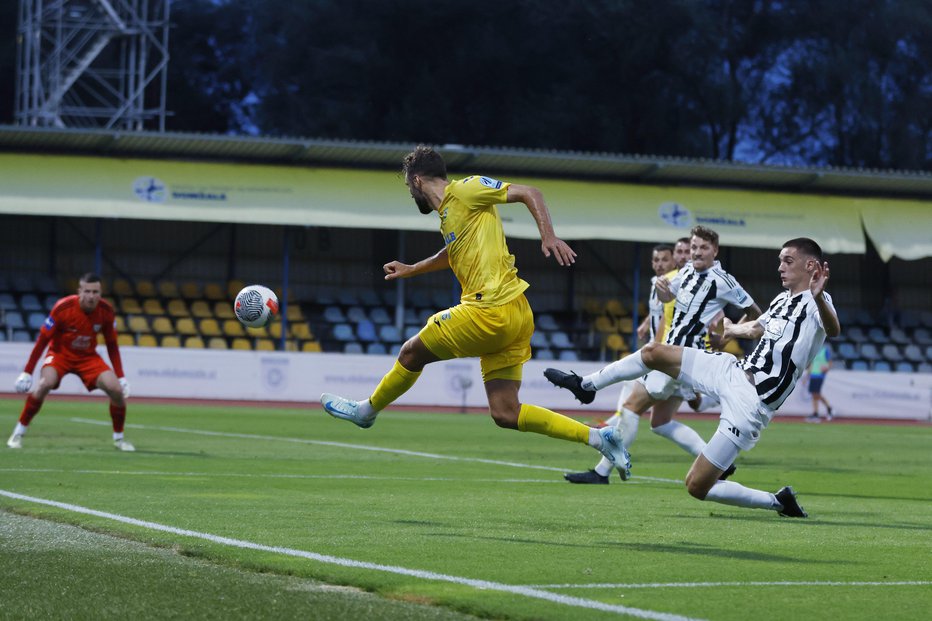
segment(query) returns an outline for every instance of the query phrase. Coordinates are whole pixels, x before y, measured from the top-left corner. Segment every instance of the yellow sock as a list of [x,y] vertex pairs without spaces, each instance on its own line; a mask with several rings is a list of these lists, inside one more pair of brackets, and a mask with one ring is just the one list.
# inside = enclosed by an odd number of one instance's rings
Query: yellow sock
[[369,398],[370,403],[376,412],[380,411],[393,402],[413,386],[419,377],[421,373],[407,370],[396,360],[393,368],[385,375]]
[[563,415],[535,405],[522,404],[518,420],[518,430],[537,433],[556,438],[588,444],[590,427],[580,422]]

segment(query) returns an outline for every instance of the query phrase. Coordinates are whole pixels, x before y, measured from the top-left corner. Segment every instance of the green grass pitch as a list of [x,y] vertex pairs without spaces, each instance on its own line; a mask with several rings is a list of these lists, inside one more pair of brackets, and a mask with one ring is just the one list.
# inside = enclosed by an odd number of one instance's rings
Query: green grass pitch
[[[699,502],[689,497],[680,483],[692,459],[668,441],[650,434],[646,419],[632,450],[634,479],[605,486],[575,486],[562,482],[562,471],[591,468],[599,455],[584,446],[497,428],[487,416],[388,411],[367,431],[329,417],[320,410],[132,403],[126,437],[137,445],[135,454],[113,450],[105,400],[69,401],[51,399],[33,423],[22,450],[0,449],[0,618],[381,619],[623,619],[925,619],[932,607],[932,425],[807,424],[778,419],[765,431],[758,447],[740,457],[735,481],[769,491],[793,484],[810,519],[782,519],[774,513]],[[11,430],[21,406],[18,399],[0,400]],[[715,430],[712,418],[687,421],[706,438]]]

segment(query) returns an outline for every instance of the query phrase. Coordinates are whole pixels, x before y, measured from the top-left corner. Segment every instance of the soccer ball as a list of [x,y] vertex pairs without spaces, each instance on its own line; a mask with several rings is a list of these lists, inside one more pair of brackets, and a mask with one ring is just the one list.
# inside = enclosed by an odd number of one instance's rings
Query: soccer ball
[[266,327],[278,315],[279,309],[278,299],[274,292],[268,288],[260,285],[248,285],[237,294],[234,304],[234,312],[238,320],[247,327],[256,328]]

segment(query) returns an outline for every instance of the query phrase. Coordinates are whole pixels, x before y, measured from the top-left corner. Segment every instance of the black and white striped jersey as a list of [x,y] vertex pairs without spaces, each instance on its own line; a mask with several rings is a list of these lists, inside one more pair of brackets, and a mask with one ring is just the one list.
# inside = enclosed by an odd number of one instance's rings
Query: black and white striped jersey
[[716,260],[712,267],[702,272],[696,271],[691,262],[687,263],[670,282],[670,290],[676,296],[671,327],[665,338],[667,344],[706,349],[706,340],[707,324],[729,303],[745,309],[755,303],[732,275],[728,274]]
[[664,303],[658,298],[656,287],[657,276],[651,277],[651,286],[648,307],[648,311],[650,331],[650,341],[654,340],[658,330],[663,323],[664,319]]
[[[762,403],[775,411],[792,392],[799,378],[822,347],[826,336],[825,329],[815,300],[808,289],[794,296],[786,290],[774,299],[767,310],[758,320],[765,331],[756,349],[737,364],[742,368],[753,373],[757,391]],[[825,300],[834,313],[834,307],[829,293],[823,293]]]

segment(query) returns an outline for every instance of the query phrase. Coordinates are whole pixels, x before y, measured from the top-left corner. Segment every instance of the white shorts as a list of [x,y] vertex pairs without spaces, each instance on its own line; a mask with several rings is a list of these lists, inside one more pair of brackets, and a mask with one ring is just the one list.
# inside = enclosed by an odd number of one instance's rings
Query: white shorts
[[[681,382],[660,371],[652,370],[645,376],[639,378],[635,380],[643,386],[652,399],[659,401],[665,401],[672,397],[692,398],[694,396],[691,390],[687,387],[682,386]],[[684,394],[688,394],[688,397],[683,397]]]
[[700,453],[711,463],[722,471],[727,470],[734,462],[740,452],[739,447],[731,441],[731,438],[718,429]]
[[717,433],[723,433],[742,450],[750,450],[757,443],[762,429],[766,427],[773,415],[773,410],[761,403],[755,388],[744,371],[737,366],[737,360],[733,355],[721,352],[708,352],[684,347],[679,380],[692,386],[700,392],[718,398],[721,404],[721,420]]

